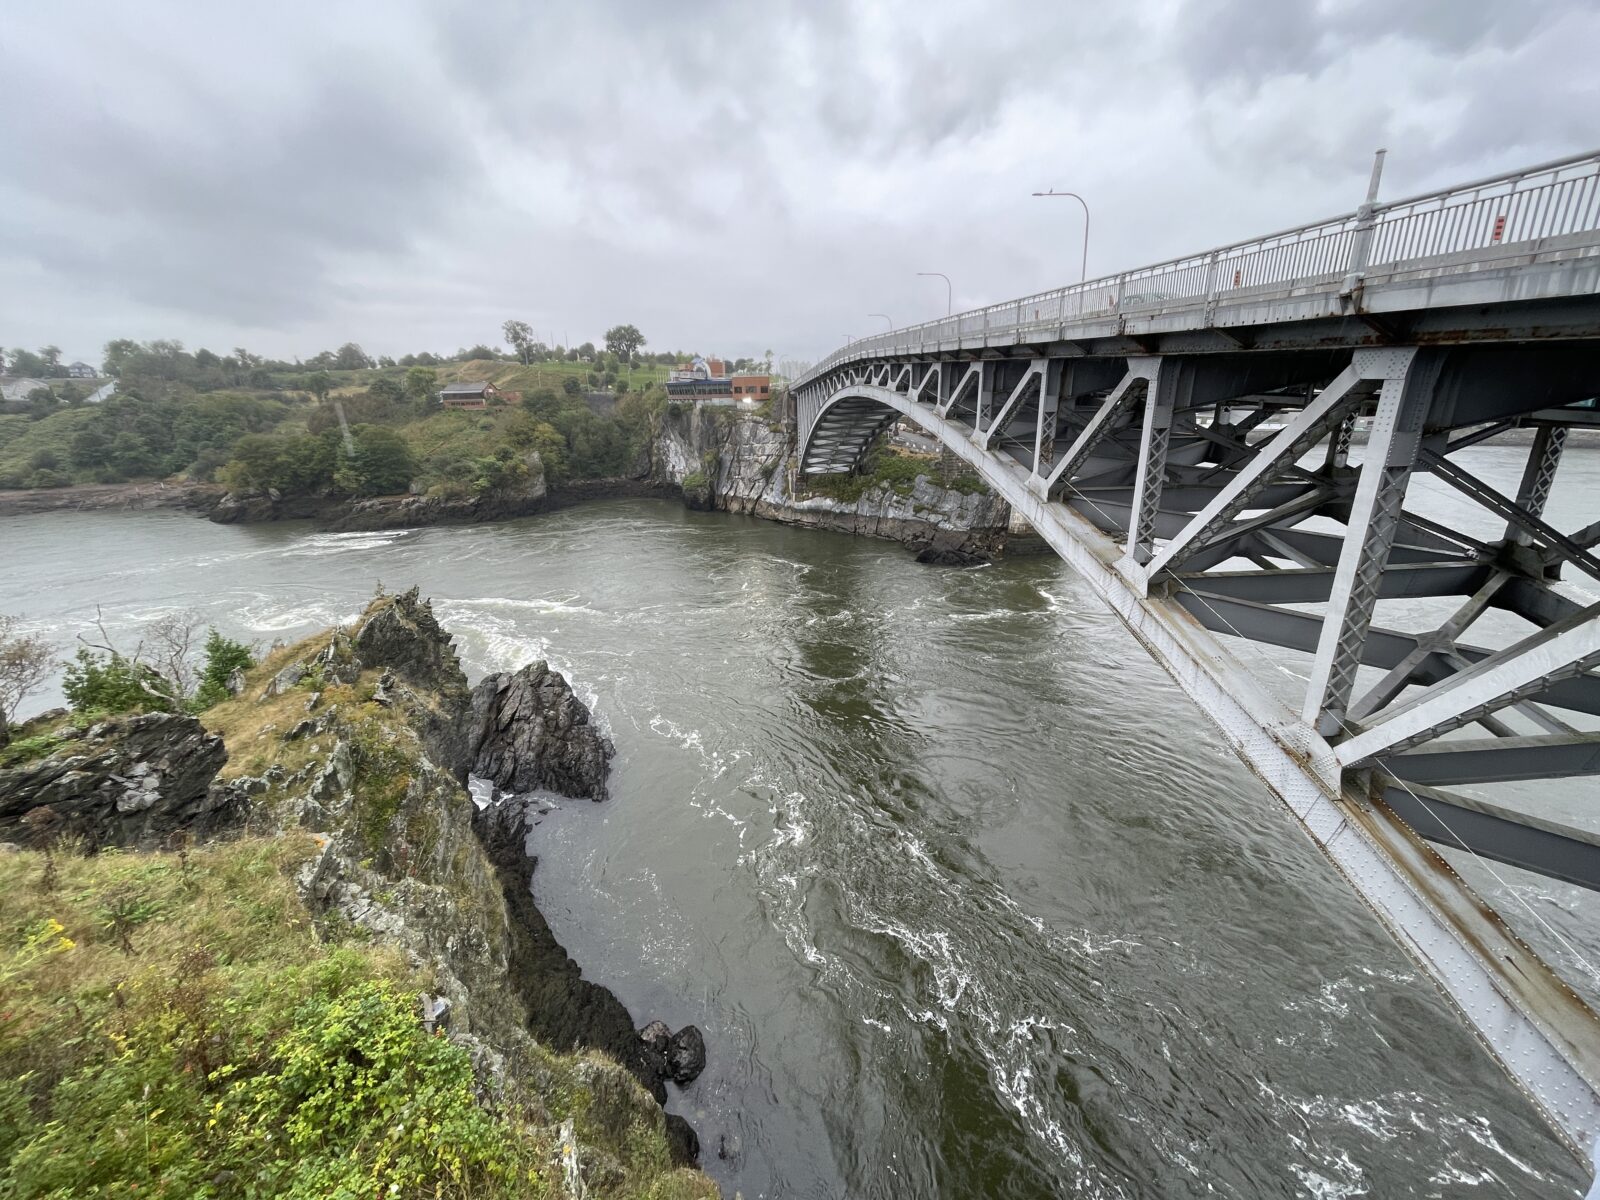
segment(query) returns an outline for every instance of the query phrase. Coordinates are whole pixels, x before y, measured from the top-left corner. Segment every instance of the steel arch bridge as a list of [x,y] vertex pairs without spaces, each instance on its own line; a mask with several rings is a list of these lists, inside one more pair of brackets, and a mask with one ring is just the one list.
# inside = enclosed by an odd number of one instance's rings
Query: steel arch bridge
[[[849,472],[891,423],[911,421],[963,459],[1077,571],[1193,699],[1442,990],[1583,1162],[1600,1137],[1600,1023],[1586,1003],[1461,879],[1429,842],[1600,891],[1600,836],[1494,797],[1497,784],[1571,778],[1600,800],[1600,497],[1591,496],[1583,528],[1554,529],[1543,513],[1571,431],[1600,428],[1600,152],[1387,204],[1208,252],[854,342],[794,383],[801,473]],[[1529,443],[1516,494],[1498,491],[1460,464],[1459,451],[1516,428]],[[1472,502],[1499,532],[1487,538],[1445,526],[1417,512],[1407,485],[1425,474]],[[1281,697],[1282,672],[1243,643],[1296,651],[1307,680],[1297,704]],[[1405,602],[1420,633],[1377,623],[1388,602]]]

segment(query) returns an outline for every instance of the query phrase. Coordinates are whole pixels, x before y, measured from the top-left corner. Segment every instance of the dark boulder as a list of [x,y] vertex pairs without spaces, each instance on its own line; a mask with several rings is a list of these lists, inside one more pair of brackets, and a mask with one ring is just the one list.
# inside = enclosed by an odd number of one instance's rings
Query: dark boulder
[[930,545],[919,551],[916,556],[916,562],[920,564],[959,567],[973,567],[987,564],[990,560],[985,556],[949,547]]
[[681,1086],[691,1082],[703,1071],[706,1061],[706,1045],[700,1030],[695,1025],[687,1025],[671,1036],[666,1052],[667,1063],[671,1078]]
[[668,1113],[665,1117],[666,1136],[671,1160],[675,1166],[698,1166],[700,1147],[698,1136],[687,1120],[679,1115]]
[[210,836],[241,818],[241,797],[232,789],[211,786],[227,757],[222,739],[206,731],[199,721],[186,714],[153,713],[107,719],[82,732],[68,727],[57,731],[64,743],[46,757],[0,771],[0,837],[19,832],[23,816],[38,807],[48,807],[55,815],[51,833],[82,838],[88,850],[114,846],[155,848],[180,829],[196,836]]
[[503,791],[522,793],[544,789],[575,798],[605,799],[606,775],[613,750],[611,744],[591,722],[590,712],[572,691],[564,677],[541,660],[512,674],[498,673],[484,678],[473,691],[467,740],[469,771],[492,782]]

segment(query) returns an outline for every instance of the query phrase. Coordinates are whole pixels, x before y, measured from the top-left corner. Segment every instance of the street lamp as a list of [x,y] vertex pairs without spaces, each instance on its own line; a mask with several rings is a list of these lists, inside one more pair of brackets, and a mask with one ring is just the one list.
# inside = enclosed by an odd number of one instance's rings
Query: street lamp
[[874,313],[870,314],[866,314],[870,317],[874,317],[884,319],[888,325],[889,331],[892,332],[894,328],[891,318],[885,314],[879,313]]
[[945,281],[947,289],[947,317],[953,312],[953,290],[948,276],[939,272],[916,272],[917,275],[923,277],[939,277]]
[[1089,241],[1090,219],[1089,207],[1082,197],[1073,192],[1061,191],[1052,190],[1032,193],[1036,197],[1069,197],[1078,201],[1083,208],[1084,214],[1084,229],[1082,255],[1080,270],[1080,281],[1086,281],[1087,250]]

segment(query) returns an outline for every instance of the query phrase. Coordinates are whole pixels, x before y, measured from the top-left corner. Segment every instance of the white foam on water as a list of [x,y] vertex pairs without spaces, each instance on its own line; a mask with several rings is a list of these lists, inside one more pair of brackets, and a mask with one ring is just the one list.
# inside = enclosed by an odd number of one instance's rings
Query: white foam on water
[[309,534],[277,552],[286,557],[324,557],[385,548],[420,535],[421,530],[406,529],[362,532]]

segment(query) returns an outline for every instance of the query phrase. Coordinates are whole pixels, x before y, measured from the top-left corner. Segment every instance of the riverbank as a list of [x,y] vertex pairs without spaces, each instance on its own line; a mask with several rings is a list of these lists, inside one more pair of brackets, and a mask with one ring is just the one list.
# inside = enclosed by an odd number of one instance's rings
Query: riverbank
[[210,511],[226,494],[225,489],[215,484],[180,483],[170,484],[158,480],[117,484],[83,484],[56,488],[0,489],[0,517],[59,511],[150,511],[158,509],[180,509],[203,514]]
[[[354,978],[375,980],[403,1041],[424,1030],[447,1037],[479,1103],[526,1180],[568,1194],[715,1196],[710,1179],[673,1168],[696,1162],[699,1142],[686,1120],[663,1113],[668,1081],[690,1083],[705,1061],[698,1030],[643,1030],[613,993],[583,978],[534,903],[525,837],[530,819],[563,803],[605,801],[612,746],[562,676],[539,663],[468,686],[449,635],[414,591],[373,601],[359,619],[275,652],[237,682],[237,696],[196,718],[176,713],[114,717],[81,729],[52,716],[22,727],[0,766],[0,839],[96,850],[118,849],[130,867],[88,884],[97,903],[136,907],[141,916],[105,927],[61,928],[56,966],[22,988],[53,1004],[67,969],[86,978],[118,945],[155,956],[157,944],[208,955],[204,996],[231,996],[237,972],[286,972],[284,960],[263,961],[247,946],[211,948],[217,932],[182,926],[188,913],[136,882],[176,873],[172,864],[144,857],[206,841],[194,860],[227,874],[248,858],[260,882],[230,881],[231,902],[249,906],[270,892],[272,921],[254,936],[260,946],[279,946],[297,926],[315,929],[314,943],[363,961]],[[188,1127],[183,1079],[166,1079],[159,1056],[144,1069],[168,1117],[156,1133],[216,1169],[236,1162]],[[71,1149],[56,1132],[79,1092],[47,1089],[32,1101],[51,1121],[21,1130],[22,1157],[43,1163]],[[103,1038],[97,1003],[76,1018],[84,1027],[50,1077],[116,1072],[97,1058]],[[0,1088],[36,1050],[25,1023],[8,1029]],[[221,1016],[183,999],[177,1043]],[[8,871],[76,871],[14,848]],[[215,1038],[203,1078],[246,1050]],[[360,1091],[340,1101],[356,1125],[365,1121]],[[469,1099],[453,1102],[452,1119],[472,1121]],[[488,1176],[475,1194],[501,1195]],[[144,1184],[143,1163],[121,1181]],[[73,1174],[73,1186],[107,1181]],[[276,895],[286,877],[294,899]],[[37,1087],[25,1073],[14,1086]]]

